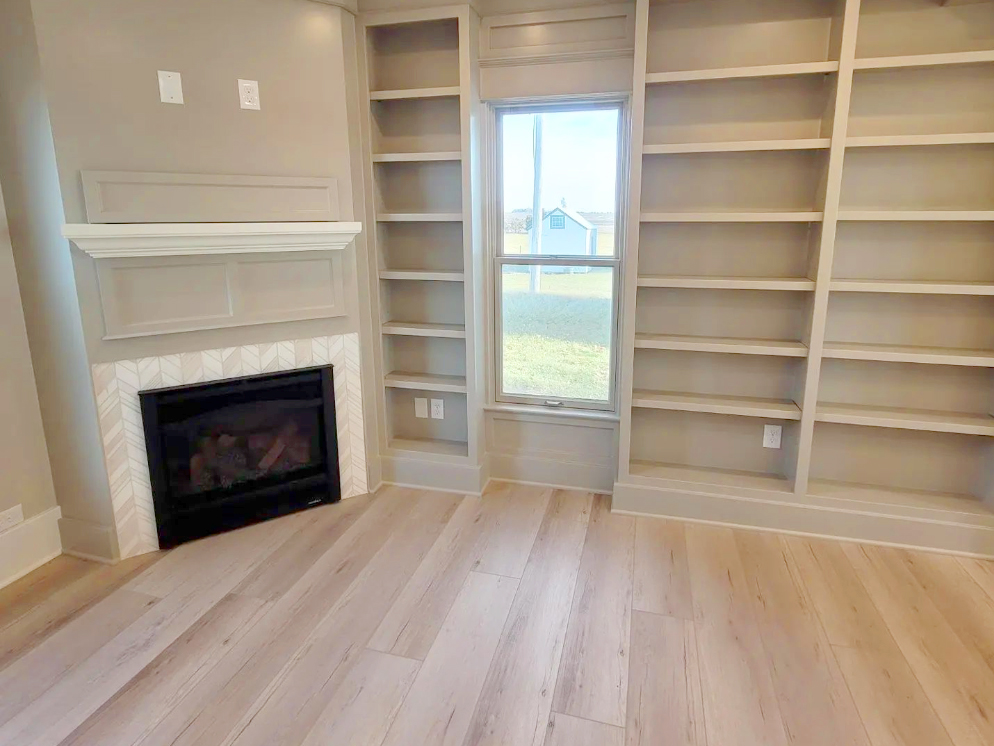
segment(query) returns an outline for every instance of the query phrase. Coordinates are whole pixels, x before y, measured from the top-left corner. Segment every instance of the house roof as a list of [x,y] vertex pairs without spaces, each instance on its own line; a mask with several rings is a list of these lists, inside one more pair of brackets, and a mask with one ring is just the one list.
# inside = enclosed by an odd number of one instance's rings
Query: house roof
[[565,207],[557,207],[547,212],[544,217],[548,217],[558,212],[567,216],[584,228],[588,230],[593,230],[595,227],[578,213]]

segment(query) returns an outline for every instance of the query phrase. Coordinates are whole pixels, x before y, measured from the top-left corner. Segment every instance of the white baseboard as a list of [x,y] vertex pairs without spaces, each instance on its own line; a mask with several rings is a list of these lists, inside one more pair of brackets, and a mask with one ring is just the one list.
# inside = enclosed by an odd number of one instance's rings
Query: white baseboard
[[994,526],[969,522],[964,514],[952,513],[925,518],[901,514],[885,505],[841,508],[817,497],[770,493],[765,496],[758,491],[730,493],[688,491],[619,482],[614,485],[612,509],[620,513],[657,516],[743,528],[770,530],[785,533],[928,550],[975,557],[994,557]]
[[116,533],[113,527],[106,526],[76,519],[63,517],[58,521],[62,540],[63,552],[70,555],[107,564],[115,564],[120,558]]
[[56,506],[37,515],[33,516],[0,534],[0,588],[5,587],[63,553],[59,529],[60,508]]
[[481,466],[469,464],[389,456],[382,456],[381,461],[383,483],[407,487],[472,495],[481,495],[484,484],[484,471]]
[[609,464],[585,463],[553,458],[546,456],[534,456],[517,453],[489,453],[490,478],[496,480],[539,485],[563,489],[569,489],[605,493],[611,492],[615,477],[614,466]]

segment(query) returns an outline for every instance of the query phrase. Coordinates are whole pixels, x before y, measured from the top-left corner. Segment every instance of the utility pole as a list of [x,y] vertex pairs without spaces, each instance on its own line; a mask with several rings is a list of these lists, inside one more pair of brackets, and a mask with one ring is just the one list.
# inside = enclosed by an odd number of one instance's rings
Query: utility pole
[[[532,230],[530,244],[530,253],[534,256],[541,255],[541,237],[543,226],[543,220],[541,204],[542,137],[542,114],[534,114],[533,119],[533,175],[534,173],[532,216]],[[529,293],[540,293],[541,265],[530,265]]]

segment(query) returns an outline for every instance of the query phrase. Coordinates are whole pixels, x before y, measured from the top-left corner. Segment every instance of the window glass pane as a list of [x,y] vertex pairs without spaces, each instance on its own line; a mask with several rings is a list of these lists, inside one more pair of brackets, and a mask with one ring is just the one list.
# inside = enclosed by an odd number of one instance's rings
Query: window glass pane
[[[503,251],[506,255],[531,254],[574,256],[615,256],[615,241],[619,108],[539,113],[503,113],[502,120]],[[541,230],[533,231],[532,223],[541,223]]]
[[501,270],[502,389],[508,395],[547,397],[551,399],[579,399],[606,402],[610,397],[612,320],[614,281],[614,269],[610,267],[562,266],[534,266],[507,264]]

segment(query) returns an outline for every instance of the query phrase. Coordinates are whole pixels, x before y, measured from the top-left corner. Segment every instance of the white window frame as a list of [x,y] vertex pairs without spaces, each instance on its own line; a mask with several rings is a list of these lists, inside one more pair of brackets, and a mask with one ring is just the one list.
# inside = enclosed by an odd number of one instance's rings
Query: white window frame
[[[627,212],[627,178],[630,149],[630,102],[627,96],[611,95],[595,96],[559,97],[506,101],[494,101],[487,104],[487,184],[489,214],[487,220],[487,250],[491,276],[489,284],[491,327],[491,374],[490,400],[496,405],[530,405],[542,410],[588,410],[618,412],[619,343]],[[619,110],[618,153],[615,204],[615,252],[613,257],[591,257],[587,255],[505,255],[503,251],[503,222],[504,214],[502,180],[502,114],[507,113],[554,112],[598,108]],[[606,401],[509,394],[502,391],[502,339],[501,286],[503,265],[533,265],[609,267],[613,269],[613,297],[611,325],[609,395]]]

